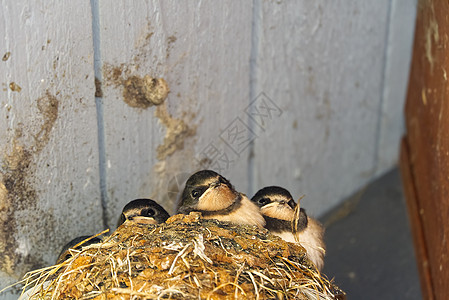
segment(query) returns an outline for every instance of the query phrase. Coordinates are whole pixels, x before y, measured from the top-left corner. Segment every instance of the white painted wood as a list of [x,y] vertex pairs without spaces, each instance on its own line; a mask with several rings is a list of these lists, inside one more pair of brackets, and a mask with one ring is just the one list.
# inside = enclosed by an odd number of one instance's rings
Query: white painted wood
[[375,161],[379,107],[381,102],[384,58],[388,22],[389,2],[385,1],[344,1],[321,1],[263,2],[260,11],[258,50],[254,90],[263,91],[283,110],[282,116],[270,124],[265,131],[258,130],[259,137],[255,142],[254,190],[270,185],[280,185],[289,189],[295,197],[306,195],[301,204],[313,215],[322,214],[336,205],[343,199],[372,179],[376,170]]
[[[0,44],[0,57],[6,57],[0,63],[0,165],[0,261],[2,272],[0,276],[0,289],[10,280],[15,280],[26,271],[54,263],[62,245],[78,235],[101,232],[102,224],[98,169],[98,152],[94,95],[93,56],[90,10],[89,2],[53,1],[2,1],[0,16],[0,34],[3,40]],[[1,299],[7,299],[18,295],[2,294]]]
[[397,163],[399,152],[399,142],[403,134],[404,127],[403,113],[409,77],[409,71],[412,54],[417,4],[417,0],[392,0],[392,5],[390,17],[390,22],[387,49],[386,65],[384,83],[382,108],[380,112],[380,132],[378,144],[378,150],[377,175],[380,175]]
[[[240,117],[246,122],[244,110],[248,104],[249,86],[249,62],[251,46],[251,27],[252,3],[231,1],[209,2],[149,1],[124,1],[111,6],[107,1],[99,3],[101,54],[103,66],[103,90],[108,208],[109,224],[114,226],[120,210],[128,201],[138,197],[152,197],[173,213],[176,194],[171,192],[176,189],[175,178],[182,179],[201,167],[197,159],[201,160],[205,149],[211,150],[215,146],[233,162],[227,166],[221,161],[224,174],[242,191],[247,191],[247,163],[248,149],[243,149],[238,156],[225,145],[220,136],[230,124],[242,124],[232,122]],[[170,87],[170,94],[163,105],[144,109],[131,107],[124,102],[122,80],[134,75],[142,77],[146,75],[164,78]],[[173,119],[181,120],[189,130],[175,139],[184,141],[183,149],[180,145],[173,154],[158,158],[157,148],[164,143],[167,127],[156,114],[158,110],[162,112],[165,106]],[[111,71],[121,66],[124,71],[120,80],[112,80]],[[217,157],[210,151],[212,162],[218,162]],[[170,135],[174,135],[176,130],[170,129]]]

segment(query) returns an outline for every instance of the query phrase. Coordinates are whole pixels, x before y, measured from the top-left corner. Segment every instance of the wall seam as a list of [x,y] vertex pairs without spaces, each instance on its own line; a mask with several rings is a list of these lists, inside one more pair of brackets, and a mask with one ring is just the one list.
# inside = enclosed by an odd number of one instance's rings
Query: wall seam
[[106,158],[104,126],[103,101],[101,89],[102,77],[101,43],[100,32],[100,20],[99,5],[97,0],[91,0],[92,26],[93,49],[94,53],[94,64],[95,86],[96,86],[95,93],[95,100],[97,116],[98,143],[99,161],[99,169],[100,191],[102,211],[102,222],[105,229],[109,227],[108,222],[109,217],[107,208],[108,204],[107,185],[106,179],[107,177]]
[[[249,67],[249,94],[248,113],[252,114],[254,109],[249,104],[256,98],[257,94],[258,72],[257,73],[258,64],[260,41],[262,26],[262,8],[260,0],[253,0],[252,14],[251,45]],[[249,146],[247,178],[248,182],[248,195],[252,195],[255,190],[255,167],[254,163],[255,159],[255,141],[253,140]],[[248,124],[251,131],[255,133],[256,129],[255,121],[252,118],[248,117]]]
[[381,137],[383,136],[382,123],[383,115],[383,111],[385,104],[385,100],[387,96],[386,86],[386,79],[388,70],[388,66],[390,62],[389,52],[390,44],[389,42],[390,40],[392,22],[392,16],[393,12],[392,7],[392,2],[396,0],[391,0],[388,2],[387,15],[387,25],[385,35],[385,44],[383,56],[382,74],[380,83],[381,93],[378,110],[377,116],[375,145],[375,149],[373,161],[373,173],[376,177],[379,169],[380,155]]

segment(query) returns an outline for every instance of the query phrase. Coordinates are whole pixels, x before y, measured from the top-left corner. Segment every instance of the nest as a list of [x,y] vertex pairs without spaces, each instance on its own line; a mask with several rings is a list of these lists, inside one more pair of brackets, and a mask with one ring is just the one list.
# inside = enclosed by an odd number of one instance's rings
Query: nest
[[80,251],[73,250],[72,256],[61,264],[28,273],[23,281],[28,294],[26,299],[93,299],[97,300],[118,299],[345,299],[345,294],[319,273],[306,257],[304,249],[299,245],[286,242],[264,230],[254,226],[234,225],[214,220],[201,219],[198,212],[189,215],[175,215],[160,225],[142,224],[131,221],[127,221],[101,243],[87,246]]

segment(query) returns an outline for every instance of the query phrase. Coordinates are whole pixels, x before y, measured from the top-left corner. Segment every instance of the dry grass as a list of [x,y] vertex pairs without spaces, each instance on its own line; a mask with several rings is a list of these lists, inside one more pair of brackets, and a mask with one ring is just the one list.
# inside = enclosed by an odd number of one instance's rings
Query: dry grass
[[344,293],[328,281],[325,276],[319,273],[305,257],[304,249],[298,245],[287,243],[263,229],[247,226],[237,226],[213,220],[200,219],[200,215],[192,212],[189,216],[177,215],[170,218],[166,223],[158,225],[139,224],[127,221],[102,243],[88,246],[79,251],[74,251],[72,257],[60,264],[28,273],[22,282],[29,291],[26,299],[93,299],[97,300],[126,299],[345,299]]

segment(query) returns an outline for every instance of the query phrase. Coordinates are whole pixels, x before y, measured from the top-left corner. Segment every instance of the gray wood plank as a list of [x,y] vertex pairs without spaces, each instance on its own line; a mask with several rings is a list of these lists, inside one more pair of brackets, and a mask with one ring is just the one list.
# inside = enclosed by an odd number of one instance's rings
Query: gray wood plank
[[[121,208],[129,201],[138,197],[149,197],[162,203],[170,212],[174,211],[178,182],[196,170],[207,167],[218,170],[226,176],[243,192],[247,191],[248,148],[234,152],[224,141],[231,144],[235,141],[228,138],[227,133],[234,124],[245,126],[239,120],[247,122],[244,110],[249,102],[249,62],[251,47],[251,3],[227,1],[213,2],[143,1],[124,1],[112,6],[102,1],[99,6],[104,122],[106,159],[105,164],[109,225],[114,226]],[[125,91],[125,86],[136,88],[145,76],[165,79],[171,92],[160,106],[132,107]]]
[[268,185],[280,185],[289,189],[295,197],[306,195],[302,202],[303,206],[313,215],[321,214],[338,204],[341,200],[372,179],[376,170],[375,157],[378,132],[378,115],[381,101],[383,69],[388,24],[389,0],[368,2],[352,1],[329,1],[262,2],[258,15],[259,21],[258,55],[255,70],[253,90],[262,91],[282,110],[282,116],[276,118],[265,128],[258,128],[259,137],[255,142],[254,174],[253,191]]
[[[98,167],[98,153],[94,91],[93,58],[90,6],[88,2],[47,1],[43,2],[17,1],[3,3],[0,15],[0,31],[3,41],[0,45],[0,80],[2,87],[0,91],[0,221],[0,288],[31,269],[54,263],[62,245],[78,235],[97,233],[102,230]],[[3,294],[4,299],[18,297],[10,294]]]
[[387,46],[385,74],[384,80],[383,99],[382,107],[379,115],[380,121],[380,131],[378,145],[377,175],[384,173],[398,162],[399,147],[400,139],[404,132],[404,119],[403,114],[407,88],[408,84],[410,64],[412,55],[417,4],[417,0],[393,0],[390,16],[390,22]]

